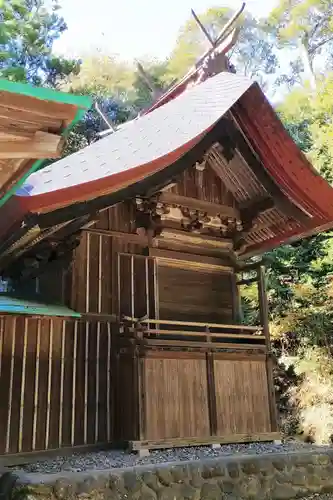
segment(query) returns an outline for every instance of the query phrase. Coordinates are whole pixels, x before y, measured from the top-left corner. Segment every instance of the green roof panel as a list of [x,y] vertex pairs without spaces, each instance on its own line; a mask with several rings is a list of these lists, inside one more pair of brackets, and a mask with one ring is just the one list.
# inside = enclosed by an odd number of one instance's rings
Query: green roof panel
[[1,294],[0,297],[0,314],[4,313],[9,314],[35,315],[46,316],[71,317],[76,318],[80,318],[81,314],[74,311],[62,305],[49,304],[45,304],[41,302],[37,301],[23,299]]
[[[9,92],[32,97],[43,100],[56,102],[76,106],[78,109],[74,119],[67,127],[63,129],[61,135],[66,136],[70,130],[76,123],[82,119],[87,110],[91,108],[93,102],[91,97],[87,96],[77,95],[58,91],[53,89],[36,87],[26,83],[14,82],[0,78],[0,92]],[[39,159],[34,162],[31,167],[19,180],[11,189],[6,192],[4,196],[0,200],[0,207],[6,203],[25,182],[30,175],[41,168],[47,159]]]

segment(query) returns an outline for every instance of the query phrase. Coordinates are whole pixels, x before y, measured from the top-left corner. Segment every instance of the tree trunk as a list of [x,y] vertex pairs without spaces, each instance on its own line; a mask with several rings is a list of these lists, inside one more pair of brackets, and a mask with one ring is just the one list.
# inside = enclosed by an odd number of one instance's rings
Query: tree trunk
[[300,54],[304,65],[305,71],[306,76],[310,79],[309,80],[312,90],[316,90],[316,80],[313,65],[313,60],[310,55],[308,45],[306,40],[305,39],[301,39],[299,43]]

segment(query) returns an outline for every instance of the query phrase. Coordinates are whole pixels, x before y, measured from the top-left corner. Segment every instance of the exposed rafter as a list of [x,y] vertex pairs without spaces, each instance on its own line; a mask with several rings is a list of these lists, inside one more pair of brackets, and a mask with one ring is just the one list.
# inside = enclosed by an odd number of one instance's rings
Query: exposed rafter
[[299,222],[306,224],[309,220],[309,216],[297,206],[286,196],[282,193],[281,189],[273,178],[269,174],[262,164],[260,160],[242,133],[231,120],[224,118],[221,121],[221,143],[222,145],[225,136],[232,139],[238,152],[271,197],[275,201],[275,206],[281,209],[281,211]]
[[56,158],[60,156],[63,142],[61,136],[45,132],[37,131],[34,135],[31,140],[27,139],[11,141],[7,141],[4,143],[0,142],[0,159],[11,159],[15,158],[20,159],[28,159],[32,158],[37,159],[52,158]]

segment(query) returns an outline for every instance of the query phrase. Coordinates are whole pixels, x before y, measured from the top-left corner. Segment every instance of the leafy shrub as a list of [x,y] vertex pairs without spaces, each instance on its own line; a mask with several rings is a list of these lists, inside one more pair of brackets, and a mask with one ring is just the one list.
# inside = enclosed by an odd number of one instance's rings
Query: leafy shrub
[[299,416],[300,425],[305,435],[318,444],[327,444],[332,442],[333,430],[333,360],[328,349],[314,346],[303,350],[296,359],[294,365],[296,374],[300,377],[300,382],[289,390],[290,399],[291,403],[295,405]]

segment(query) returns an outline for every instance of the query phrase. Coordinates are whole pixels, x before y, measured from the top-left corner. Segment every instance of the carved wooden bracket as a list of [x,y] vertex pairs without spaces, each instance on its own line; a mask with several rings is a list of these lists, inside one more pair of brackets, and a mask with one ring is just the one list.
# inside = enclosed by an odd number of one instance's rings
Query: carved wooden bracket
[[156,209],[157,205],[157,201],[156,196],[148,199],[140,198],[135,199],[136,212],[135,219],[135,228],[138,235],[145,236],[149,238],[153,238],[159,235],[161,231],[161,218]]
[[169,223],[175,224],[186,231],[197,233],[207,230],[212,233],[224,237],[231,237],[235,234],[241,232],[243,228],[242,222],[237,211],[231,207],[226,207],[190,198],[184,197],[170,193],[161,193],[160,195],[149,199],[136,198],[136,230],[138,234],[146,234],[149,230],[154,233],[154,237],[160,233],[164,222],[165,227]]

